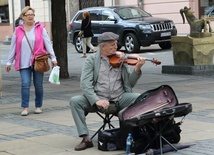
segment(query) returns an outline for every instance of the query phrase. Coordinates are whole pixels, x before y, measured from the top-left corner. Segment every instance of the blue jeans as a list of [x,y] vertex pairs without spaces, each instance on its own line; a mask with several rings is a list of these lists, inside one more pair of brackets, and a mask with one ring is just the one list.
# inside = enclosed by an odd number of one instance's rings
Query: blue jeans
[[21,103],[21,107],[26,108],[30,107],[29,106],[30,91],[31,81],[31,74],[33,74],[33,82],[35,89],[35,107],[42,107],[43,97],[43,81],[44,73],[41,73],[34,70],[33,68],[29,67],[30,68],[20,69],[21,83],[21,94],[22,98]]

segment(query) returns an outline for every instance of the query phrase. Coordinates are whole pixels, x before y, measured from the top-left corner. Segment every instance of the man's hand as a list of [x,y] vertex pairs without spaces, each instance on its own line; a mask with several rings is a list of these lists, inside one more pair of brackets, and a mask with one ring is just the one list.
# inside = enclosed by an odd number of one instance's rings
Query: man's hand
[[136,58],[138,59],[138,61],[135,67],[135,72],[138,73],[139,73],[141,68],[145,63],[146,59],[145,61],[145,58],[141,57]]
[[98,100],[95,104],[99,107],[103,107],[104,109],[108,109],[109,105],[109,101],[105,100]]

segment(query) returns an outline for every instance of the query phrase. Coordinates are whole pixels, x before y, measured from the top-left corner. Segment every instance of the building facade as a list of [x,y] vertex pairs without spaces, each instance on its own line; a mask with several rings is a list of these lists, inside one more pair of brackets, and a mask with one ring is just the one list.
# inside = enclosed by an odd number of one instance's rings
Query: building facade
[[[209,16],[210,21],[214,21],[212,17],[214,14],[214,10],[212,15],[212,11],[214,7],[214,0],[170,0],[172,1],[166,0],[131,0],[133,1],[127,0],[92,0],[66,0],[67,24],[69,22],[78,10],[86,7],[97,6],[125,5],[133,5],[138,6],[142,8],[154,16],[160,17],[164,17],[173,20],[178,30],[178,34],[188,34],[190,32],[188,23],[183,24],[183,21],[181,16],[179,10],[185,6],[190,7],[196,17],[200,18],[204,16]],[[14,23],[17,18],[18,18],[23,7],[29,5],[36,10],[35,15],[36,13],[35,20],[39,21],[44,24],[50,35],[51,33],[51,23],[52,19],[51,14],[51,0],[0,0],[0,41],[4,41],[7,37],[12,35],[15,28]]]
[[[22,8],[23,8],[28,5],[35,9],[35,15],[36,13],[35,20],[38,21],[39,21],[45,25],[49,33],[51,32],[50,30],[51,16],[50,7],[51,9],[51,4],[49,0],[0,0],[0,16],[1,16],[0,23],[0,41],[6,40],[7,36],[12,36],[13,33],[15,28],[15,21],[20,15]],[[3,14],[6,16],[2,17],[1,15]]]

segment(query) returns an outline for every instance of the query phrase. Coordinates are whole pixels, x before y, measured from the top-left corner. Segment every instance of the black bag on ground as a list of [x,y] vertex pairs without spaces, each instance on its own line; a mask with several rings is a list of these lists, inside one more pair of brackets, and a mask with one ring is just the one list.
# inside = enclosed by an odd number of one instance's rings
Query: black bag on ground
[[102,130],[98,133],[98,149],[102,151],[109,151],[118,150],[122,149],[121,139],[120,128],[112,128],[114,129]]

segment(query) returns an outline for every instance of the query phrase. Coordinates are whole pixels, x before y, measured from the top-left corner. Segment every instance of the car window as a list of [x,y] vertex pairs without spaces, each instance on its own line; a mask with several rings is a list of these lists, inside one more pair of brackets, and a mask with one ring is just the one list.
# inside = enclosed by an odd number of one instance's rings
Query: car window
[[102,21],[111,21],[115,19],[113,13],[112,12],[107,10],[103,10],[102,13],[101,17]]
[[123,19],[131,19],[136,18],[147,17],[151,16],[151,15],[144,11],[138,8],[119,8],[121,9],[113,10]]
[[89,12],[90,14],[91,20],[94,21],[100,21],[101,19],[101,11],[97,10],[94,10]]
[[[89,11],[91,20],[94,21],[100,21],[101,19],[101,11],[97,10],[92,10],[94,11]],[[83,15],[82,17],[83,12],[82,12],[77,16],[76,21],[82,21],[83,19]]]
[[82,13],[81,13],[77,16],[76,21],[82,21],[83,19]]

